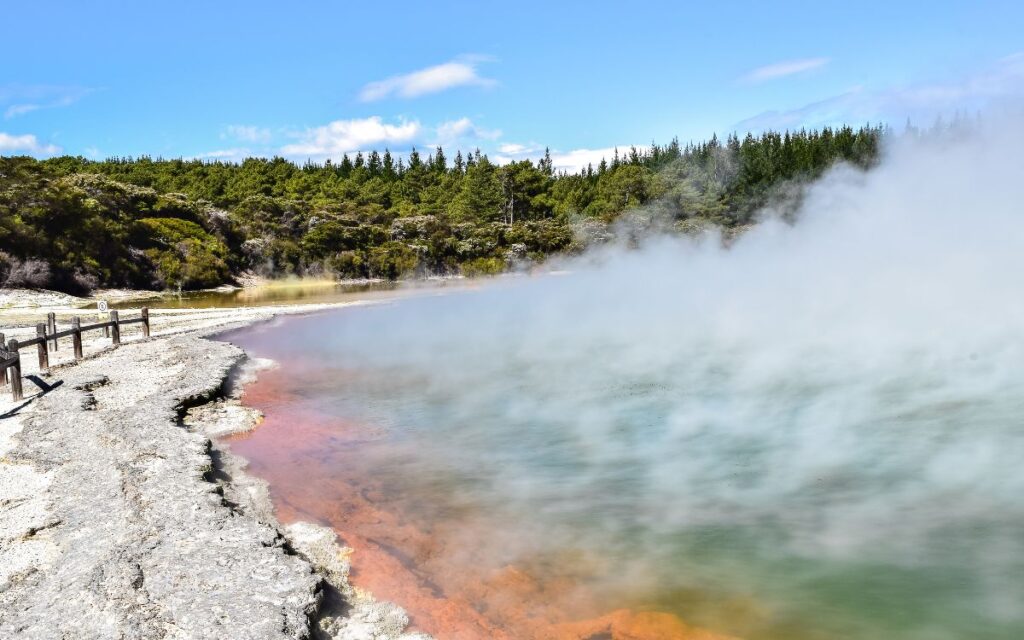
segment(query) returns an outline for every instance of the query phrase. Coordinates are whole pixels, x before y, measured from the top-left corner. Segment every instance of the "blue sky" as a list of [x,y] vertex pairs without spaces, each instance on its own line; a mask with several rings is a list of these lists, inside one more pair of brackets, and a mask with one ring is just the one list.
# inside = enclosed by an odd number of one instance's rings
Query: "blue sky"
[[43,156],[64,153],[100,158],[116,154],[237,159],[247,155],[284,155],[298,161],[340,156],[342,152],[388,147],[397,153],[441,143],[449,150],[479,148],[499,159],[534,157],[549,145],[559,166],[569,168],[604,155],[610,147],[704,138],[714,133],[872,121],[929,123],[936,116],[1018,99],[1024,90],[1024,2],[951,2],[665,2],[313,2],[52,2],[36,0],[5,5],[0,52],[0,153]]

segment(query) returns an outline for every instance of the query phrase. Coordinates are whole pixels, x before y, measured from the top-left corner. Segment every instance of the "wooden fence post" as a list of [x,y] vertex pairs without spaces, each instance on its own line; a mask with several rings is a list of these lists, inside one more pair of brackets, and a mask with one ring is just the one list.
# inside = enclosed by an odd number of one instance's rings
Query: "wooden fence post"
[[118,322],[118,311],[113,309],[110,313],[110,321],[113,323],[111,328],[112,344],[116,345],[120,345],[120,330]]
[[[144,307],[141,311],[143,333],[144,337],[150,337],[150,324],[149,309]],[[1,333],[0,337],[2,337]]]
[[11,366],[11,374],[10,379],[12,391],[12,398],[15,402],[23,400],[23,393],[21,377],[20,352],[19,353],[20,346],[16,339],[11,339],[8,344],[8,348],[13,354],[16,360]]
[[52,341],[52,351],[58,351],[58,340],[56,336],[57,331],[55,313],[53,312],[49,312],[47,317],[48,333],[49,335],[53,336]]
[[[0,359],[5,359],[11,356],[10,355],[7,350],[7,346],[4,334],[0,332]],[[0,371],[0,386],[8,383],[7,367],[3,367]]]
[[41,338],[37,345],[37,349],[40,371],[49,369],[48,353],[48,349],[46,337],[46,327],[45,323],[38,323],[36,328],[37,330],[37,338]]
[[74,356],[75,360],[79,360],[83,358],[82,344],[81,321],[80,317],[76,316],[71,320],[73,335],[72,333]]

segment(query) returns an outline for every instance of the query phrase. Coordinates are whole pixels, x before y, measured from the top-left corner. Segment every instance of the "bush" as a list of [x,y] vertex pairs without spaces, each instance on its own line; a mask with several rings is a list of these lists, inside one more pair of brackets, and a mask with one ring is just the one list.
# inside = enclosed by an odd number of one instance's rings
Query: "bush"
[[366,262],[364,254],[359,251],[343,251],[329,258],[325,262],[325,267],[338,276],[345,278],[358,278],[365,277],[366,273]]
[[91,273],[88,273],[80,269],[76,269],[72,275],[72,284],[82,293],[89,293],[99,286],[99,280],[97,276]]
[[404,244],[395,241],[391,241],[370,249],[368,263],[370,276],[394,280],[414,272],[419,263],[418,255],[413,249]]
[[300,245],[305,256],[315,259],[321,259],[338,251],[355,249],[360,243],[360,229],[335,221],[325,221],[315,226],[302,238]]
[[184,220],[172,218],[146,218],[138,221],[133,234],[136,242],[145,248],[145,254],[155,265],[158,278],[165,288],[196,289],[216,286],[224,282],[230,275],[225,259],[228,250],[218,239],[205,232],[198,224]]
[[24,260],[12,257],[4,253],[0,253],[0,276],[4,288],[29,288],[36,289],[45,288],[50,284],[52,276],[50,265],[46,261],[36,258],[28,258]]
[[491,257],[492,258],[479,258],[468,261],[462,264],[461,269],[464,276],[471,277],[496,275],[505,271],[507,263],[503,259]]

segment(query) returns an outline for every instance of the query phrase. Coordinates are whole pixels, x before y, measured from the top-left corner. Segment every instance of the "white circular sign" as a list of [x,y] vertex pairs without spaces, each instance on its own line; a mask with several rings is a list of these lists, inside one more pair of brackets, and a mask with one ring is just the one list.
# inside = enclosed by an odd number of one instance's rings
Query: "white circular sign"
[[99,301],[98,302],[98,310],[101,312],[106,312],[108,309],[108,305],[107,301],[103,300]]

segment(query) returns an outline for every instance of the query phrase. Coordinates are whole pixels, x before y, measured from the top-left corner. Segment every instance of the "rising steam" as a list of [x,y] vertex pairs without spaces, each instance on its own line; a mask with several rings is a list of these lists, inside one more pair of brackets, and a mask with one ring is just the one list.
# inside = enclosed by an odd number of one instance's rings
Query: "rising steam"
[[[807,190],[795,225],[767,219],[724,249],[718,239],[656,238],[637,250],[611,248],[565,263],[566,274],[505,279],[479,291],[303,319],[291,326],[327,331],[328,368],[345,372],[345,381],[317,391],[335,397],[335,410],[385,425],[414,445],[389,472],[423,478],[452,477],[451,498],[492,506],[512,523],[498,546],[510,556],[527,556],[546,544],[585,546],[612,560],[606,580],[633,594],[702,588],[763,601],[766,622],[739,630],[756,637],[790,619],[827,637],[1009,638],[1024,628],[1024,258],[1024,126],[990,122],[969,134],[891,141],[880,166],[867,173],[839,166]],[[273,353],[297,350],[315,359],[325,346],[311,332],[274,335]]]

